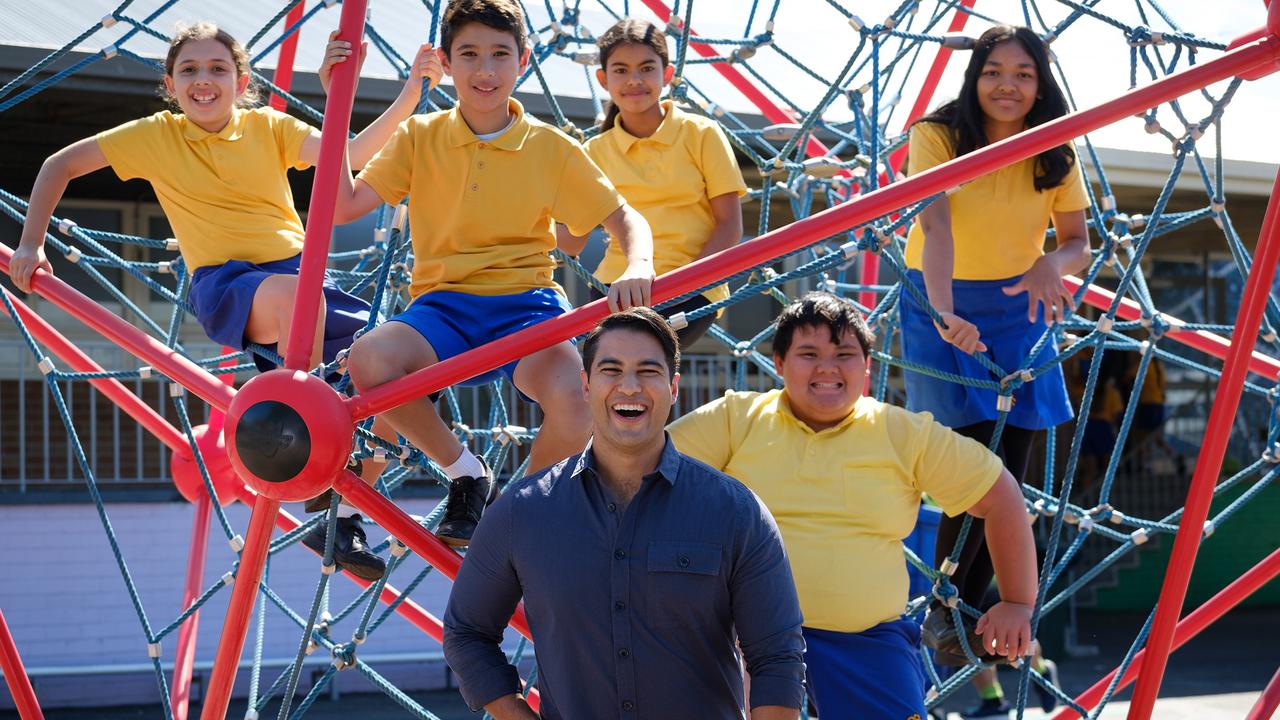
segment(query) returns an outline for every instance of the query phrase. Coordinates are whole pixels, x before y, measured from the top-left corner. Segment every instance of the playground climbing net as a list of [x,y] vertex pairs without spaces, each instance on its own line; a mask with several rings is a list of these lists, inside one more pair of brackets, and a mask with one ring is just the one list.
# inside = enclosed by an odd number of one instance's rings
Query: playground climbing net
[[[994,13],[982,3],[949,1],[887,3],[883,19],[859,18],[852,2],[734,2],[742,34],[721,38],[694,34],[711,1],[560,2],[525,0],[534,57],[518,88],[544,94],[552,123],[581,140],[595,131],[571,123],[560,104],[566,95],[586,96],[599,113],[602,102],[591,76],[595,38],[616,19],[633,14],[664,24],[674,43],[672,100],[717,122],[758,179],[746,200],[758,216],[757,235],[777,230],[786,218],[801,219],[898,181],[910,120],[920,115],[939,79],[927,60],[969,47],[960,25],[1002,22],[1028,25],[1052,42],[1072,30],[1127,48],[1130,85],[1155,81],[1227,48],[1181,28],[1155,0],[1136,0],[1126,16],[1104,14],[1097,0],[1022,0]],[[1137,357],[1136,388],[1156,360],[1217,380],[1222,373],[1205,352],[1183,350],[1178,338],[1232,333],[1231,325],[1185,323],[1157,309],[1141,263],[1155,240],[1201,222],[1219,227],[1240,280],[1250,275],[1252,257],[1230,218],[1223,186],[1222,118],[1243,82],[1236,78],[1218,90],[1152,107],[1131,124],[1167,139],[1172,152],[1166,180],[1151,208],[1118,208],[1106,169],[1088,136],[1077,141],[1078,154],[1089,161],[1093,260],[1080,280],[1077,297],[1099,307],[1091,319],[1076,313],[1040,338],[1061,348],[1056,364],[1087,352],[1087,369],[1077,418],[1088,418],[1104,355],[1124,352]],[[896,367],[934,373],[895,356],[899,300],[916,288],[899,283],[907,227],[934,196],[869,222],[823,238],[773,262],[729,277],[730,297],[670,320],[676,326],[764,294],[781,304],[805,289],[825,289],[854,298],[877,331],[871,391],[882,399],[892,390]],[[1101,473],[1096,503],[1086,507],[1072,503],[1085,422],[1076,422],[1065,453],[1055,451],[1051,434],[1040,486],[1024,486],[1028,512],[1039,523],[1046,550],[1035,618],[1054,609],[1148,539],[1178,532],[1182,510],[1150,519],[1127,514],[1110,503],[1139,397],[1136,391],[1124,410],[1114,450]],[[303,633],[297,659],[263,690],[255,661],[246,716],[255,717],[274,697],[282,696],[281,718],[302,716],[341,669],[354,668],[417,718],[435,717],[363,661],[356,652],[421,583],[432,567],[417,573],[380,613],[377,606],[410,551],[390,537],[374,549],[391,554],[387,577],[369,586],[349,604],[331,613],[322,572],[311,607],[296,612],[264,581],[263,604],[273,604]],[[192,312],[186,296],[190,278],[173,241],[105,232],[56,217],[45,241],[98,284],[150,334],[178,353],[187,354],[179,330]],[[219,16],[216,5],[129,0],[0,88],[0,112],[7,111],[97,63],[137,63],[162,72],[157,59],[134,48],[165,40],[165,21]],[[237,568],[205,590],[173,621],[157,630],[147,615],[72,421],[61,383],[139,379],[153,375],[150,368],[63,370],[31,329],[19,299],[5,291],[3,303],[37,362],[64,423],[139,619],[167,713],[172,716],[170,689],[161,667],[161,642],[229,584]],[[346,290],[367,297],[384,318],[405,306],[412,256],[403,207],[383,207],[367,248],[330,254],[331,273]],[[1275,364],[1263,381],[1243,384],[1248,401],[1269,406],[1265,450],[1238,472],[1217,482],[1215,495],[1243,485],[1248,489],[1204,525],[1207,537],[1275,479],[1280,452]],[[538,430],[514,425],[501,386],[492,384],[484,426],[468,426],[454,390],[442,396],[457,433],[496,466]],[[256,66],[306,27],[332,28],[324,12],[336,2],[293,2],[266,18],[246,44]],[[411,11],[435,42],[440,1],[379,1],[365,29],[372,49],[406,78],[406,54],[378,29]],[[393,498],[410,473],[442,474],[415,448],[382,441],[366,425],[359,428],[351,451],[358,458],[394,459],[377,490]],[[750,374],[780,380],[761,346],[773,330],[765,318],[744,338],[713,325],[711,336],[735,356],[732,386],[743,387]],[[993,390],[1006,401],[1018,387],[1053,368],[1030,365],[1034,350],[1019,367],[1000,367],[983,357],[989,378],[943,378]],[[179,385],[172,397],[181,433],[209,496],[224,493],[202,451],[205,428],[194,425]],[[812,48],[786,46],[781,30],[818,26],[847,28],[846,43],[823,53],[823,63],[804,59]],[[335,659],[296,707],[291,705],[305,653],[319,645]],[[108,269],[127,273],[170,309],[155,317],[108,278]],[[1259,339],[1261,356],[1280,357],[1280,307],[1269,297]],[[1016,699],[1020,717],[1032,682],[1085,716],[1088,709],[1025,666]],[[934,595],[970,616],[978,612],[958,601],[949,579],[908,552],[907,560],[935,581]],[[1195,210],[1168,211],[1175,184],[1186,177],[1204,189],[1205,202]],[[189,359],[215,375],[233,375],[254,368],[246,354]],[[1106,556],[1077,576],[1066,571],[1090,536],[1108,544]],[[257,79],[295,113],[319,123],[323,114],[256,72]],[[943,680],[927,662],[940,703],[979,671],[976,663]],[[19,224],[27,207],[15,188],[0,188],[0,211]],[[454,103],[447,85],[424,95],[420,112],[448,108]],[[321,516],[273,540],[269,553],[286,552]],[[216,501],[212,510],[234,550],[245,543]],[[723,94],[742,92],[769,125],[762,127]],[[1054,68],[1071,101],[1071,57],[1054,58]],[[565,272],[600,285],[575,258],[559,256]],[[1127,667],[1146,640],[1150,618],[1124,660]],[[156,260],[130,261],[130,246],[148,249]],[[69,64],[73,51],[96,44],[103,49]],[[899,100],[910,91],[924,99],[909,111]],[[264,614],[259,608],[256,658],[260,659]],[[930,597],[914,598],[907,612],[921,613]],[[340,369],[341,360],[314,371],[323,378]],[[1095,702],[1100,709],[1118,688],[1116,681]],[[431,529],[443,514],[440,506],[423,521]],[[1095,290],[1105,280],[1116,299]],[[585,80],[561,84],[582,69]],[[264,347],[253,351],[277,361]],[[522,640],[515,661],[528,650]]]

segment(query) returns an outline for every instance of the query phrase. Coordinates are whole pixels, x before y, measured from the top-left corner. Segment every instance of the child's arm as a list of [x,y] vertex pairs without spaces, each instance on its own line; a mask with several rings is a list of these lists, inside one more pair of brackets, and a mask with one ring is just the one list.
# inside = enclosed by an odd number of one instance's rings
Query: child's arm
[[580,236],[575,236],[565,224],[556,222],[555,227],[557,245],[565,254],[573,257],[577,257],[585,247],[590,236],[590,233]]
[[619,242],[620,250],[627,259],[627,268],[609,287],[608,304],[611,311],[615,312],[637,306],[648,306],[651,302],[651,288],[654,277],[653,258],[653,242],[650,227],[641,214],[624,203],[601,222],[606,231]]
[[19,245],[11,259],[10,274],[15,286],[23,292],[31,292],[31,279],[36,269],[41,268],[48,272],[53,272],[44,252],[45,233],[54,210],[63,195],[70,180],[108,166],[108,162],[95,138],[90,137],[72,144],[50,156],[43,164],[34,183]]
[[954,313],[952,290],[952,279],[954,267],[954,241],[952,233],[949,203],[945,196],[936,199],[920,212],[919,220],[925,241],[922,257],[922,270],[929,302],[937,311],[946,327],[934,323],[942,337],[947,341],[967,353],[986,350],[985,344],[981,342],[976,326]]
[[[442,65],[437,53],[430,44],[423,44],[418,51],[408,77],[396,100],[374,121],[349,141],[350,164],[360,170],[385,144],[399,124],[414,113],[421,97],[421,78],[429,78],[431,89],[437,86],[443,74]],[[337,39],[338,31],[334,30],[330,37],[324,61],[318,72],[322,87],[327,94],[333,66],[346,61],[352,53],[351,42]],[[320,136],[318,131],[312,133],[303,143],[300,153],[300,159],[313,165],[319,160]],[[367,51],[367,43],[362,43],[359,63],[362,67]]]
[[742,216],[740,198],[737,192],[730,192],[711,198],[710,204],[715,224],[697,259],[704,258],[737,245],[742,237]]
[[382,203],[382,199],[366,182],[352,176],[349,145],[344,147],[341,166],[338,175],[338,185],[335,199],[334,222],[338,224],[348,223],[366,215]]
[[1031,640],[1030,621],[1037,594],[1037,576],[1034,543],[1026,515],[1026,508],[1020,486],[1007,469],[1002,468],[999,478],[981,499],[968,510],[970,514],[985,520],[985,539],[991,555],[1001,600],[979,619],[975,629],[983,638],[984,650],[1011,658],[1023,657],[1029,653]]
[[1091,257],[1085,210],[1066,212],[1054,212],[1052,216],[1057,239],[1057,246],[1055,250],[1040,257],[1016,284],[1002,288],[1005,295],[1014,296],[1025,291],[1028,295],[1028,320],[1034,323],[1038,305],[1044,305],[1045,321],[1050,324],[1065,320],[1068,313],[1074,306],[1073,298],[1062,282],[1063,277],[1088,267]]

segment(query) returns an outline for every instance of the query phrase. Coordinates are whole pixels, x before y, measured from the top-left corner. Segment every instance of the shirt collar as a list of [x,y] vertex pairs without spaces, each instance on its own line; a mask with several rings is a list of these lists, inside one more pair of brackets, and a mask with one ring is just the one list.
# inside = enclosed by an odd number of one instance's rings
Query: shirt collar
[[[504,150],[517,151],[521,149],[530,129],[523,107],[515,98],[509,98],[509,109],[515,116],[513,123],[503,134],[491,141],[485,141],[492,147]],[[448,137],[453,147],[461,147],[469,144],[481,142],[467,124],[457,105],[448,112]]]
[[201,128],[183,115],[184,125],[183,131],[186,138],[193,141],[205,141],[215,138],[230,141],[238,140],[243,135],[244,111],[240,108],[233,108],[232,117],[224,127],[217,133],[211,133]]
[[776,399],[777,410],[778,414],[786,418],[808,434],[817,435],[838,433],[854,423],[863,410],[862,403],[865,398],[859,398],[851,412],[836,425],[821,431],[815,431],[807,424],[795,416],[791,408],[786,389],[784,387],[779,393]]
[[679,111],[670,100],[662,100],[661,104],[664,114],[663,120],[653,134],[646,138],[639,138],[626,131],[620,122],[615,122],[610,134],[614,136],[614,141],[621,152],[625,153],[636,143],[642,141],[667,146],[673,145],[676,141],[679,131],[679,125],[674,116]]
[[[679,472],[682,458],[668,434],[664,432],[664,447],[657,466],[654,471],[646,474],[645,479],[656,476],[664,479],[671,485],[675,485]],[[592,440],[589,440],[586,448],[577,458],[570,476],[577,476],[585,470],[589,470],[592,475],[598,477]]]

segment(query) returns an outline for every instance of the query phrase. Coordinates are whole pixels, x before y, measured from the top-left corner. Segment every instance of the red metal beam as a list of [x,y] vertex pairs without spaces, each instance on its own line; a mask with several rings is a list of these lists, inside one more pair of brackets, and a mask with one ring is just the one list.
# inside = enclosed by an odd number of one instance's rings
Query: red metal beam
[[1270,720],[1280,706],[1280,670],[1279,668],[1261,694],[1245,720]]
[[[658,278],[652,289],[655,304],[692,291],[870,221],[905,206],[1041,152],[1086,133],[1215,82],[1262,67],[1272,71],[1280,50],[1280,41],[1269,37],[1240,46],[1213,60],[1192,67],[1090,109],[1081,110],[863,196],[688,265]],[[353,418],[359,419],[376,414],[583,333],[607,314],[606,302],[598,300],[563,315],[347,399]]]
[[1129,720],[1147,720],[1152,712],[1172,644],[1176,623],[1182,607],[1222,462],[1272,283],[1280,257],[1280,176],[1278,172],[1234,327],[1222,375],[1217,387],[1203,442],[1157,605],[1147,646],[1149,654],[1135,687],[1128,714]]
[[[1186,330],[1179,327],[1185,321],[1170,315],[1162,314],[1163,319],[1172,326],[1165,333],[1168,338],[1220,359],[1225,358],[1231,346],[1230,340],[1212,332],[1200,330]],[[1249,370],[1270,380],[1280,379],[1280,361],[1255,351],[1250,354]],[[1112,306],[1115,296],[1110,290],[1091,284],[1082,299],[1085,303],[1097,308],[1105,310]],[[1116,315],[1123,320],[1138,320],[1141,315],[1141,306],[1126,297],[1120,303]],[[1065,276],[1064,285],[1074,294],[1083,282],[1074,276]]]
[[[1174,649],[1182,646],[1249,596],[1280,574],[1280,550],[1279,548],[1229,584],[1199,607],[1177,623],[1173,645]],[[1074,702],[1086,710],[1095,708],[1118,671],[1118,667],[1076,698]],[[1133,661],[1116,687],[1117,692],[1132,683],[1144,666],[1147,650],[1142,650],[1136,654]],[[1075,720],[1081,716],[1073,710],[1067,708],[1060,711],[1052,720]]]
[[[199,366],[123,320],[48,272],[38,268],[32,278],[33,291],[170,378],[178,382],[211,405],[224,410],[229,405],[235,393],[214,376]],[[8,274],[13,250],[4,243],[0,243],[0,270]],[[167,442],[162,432],[152,431],[163,441]]]
[[[312,190],[306,225],[304,243],[284,364],[287,369],[309,370],[319,311],[321,291],[331,240],[340,165],[347,145],[359,62],[339,63],[332,71],[322,126],[321,144]],[[364,30],[366,0],[345,0],[339,23],[340,37],[350,41],[358,53]]]
[[2,612],[0,610],[0,668],[3,672],[5,682],[8,686],[21,720],[43,720],[43,715],[32,686]]
[[[179,629],[178,646],[173,673],[173,691],[171,697],[171,706],[174,720],[187,720],[199,622],[199,610],[189,616]],[[188,608],[200,597],[204,573],[212,502],[207,493],[200,495],[194,505],[193,525],[188,557],[188,566],[181,607]]]
[[[190,446],[186,438],[165,419],[117,380],[110,378],[88,380],[97,390],[117,404],[120,408],[174,452],[188,451]],[[103,368],[61,334],[49,323],[37,315],[21,300],[6,289],[0,288],[12,303],[20,319],[34,338],[50,352],[64,361],[73,371],[91,373],[104,372]]]
[[[286,38],[281,46],[276,68],[273,74],[273,83],[284,92],[290,92],[297,46],[302,28],[298,29]],[[305,8],[305,0],[298,0],[297,4],[289,12],[284,22],[285,28],[291,27],[302,19]],[[287,106],[287,101],[279,94],[273,92],[269,104],[273,109],[283,112]]]

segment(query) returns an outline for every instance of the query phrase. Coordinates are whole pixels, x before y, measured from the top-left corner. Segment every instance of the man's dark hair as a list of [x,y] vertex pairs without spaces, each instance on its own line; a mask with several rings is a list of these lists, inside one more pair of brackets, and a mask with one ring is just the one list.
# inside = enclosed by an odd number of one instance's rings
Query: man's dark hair
[[452,42],[457,31],[468,23],[477,22],[498,31],[512,33],[516,46],[517,55],[523,55],[526,45],[524,17],[519,0],[451,0],[443,13],[441,24],[441,45],[447,57],[451,57]]
[[775,356],[784,357],[790,348],[796,329],[802,327],[825,327],[829,329],[832,343],[839,343],[841,334],[852,332],[861,347],[864,356],[868,354],[874,337],[861,314],[850,300],[825,292],[811,292],[786,306],[777,319],[772,351]]
[[664,358],[668,366],[668,374],[671,379],[679,371],[680,361],[680,351],[678,337],[663,317],[648,307],[635,307],[627,310],[609,315],[588,333],[582,344],[582,353],[584,367],[589,376],[596,355],[600,337],[609,332],[619,330],[627,330],[649,335],[655,339],[663,349]]

